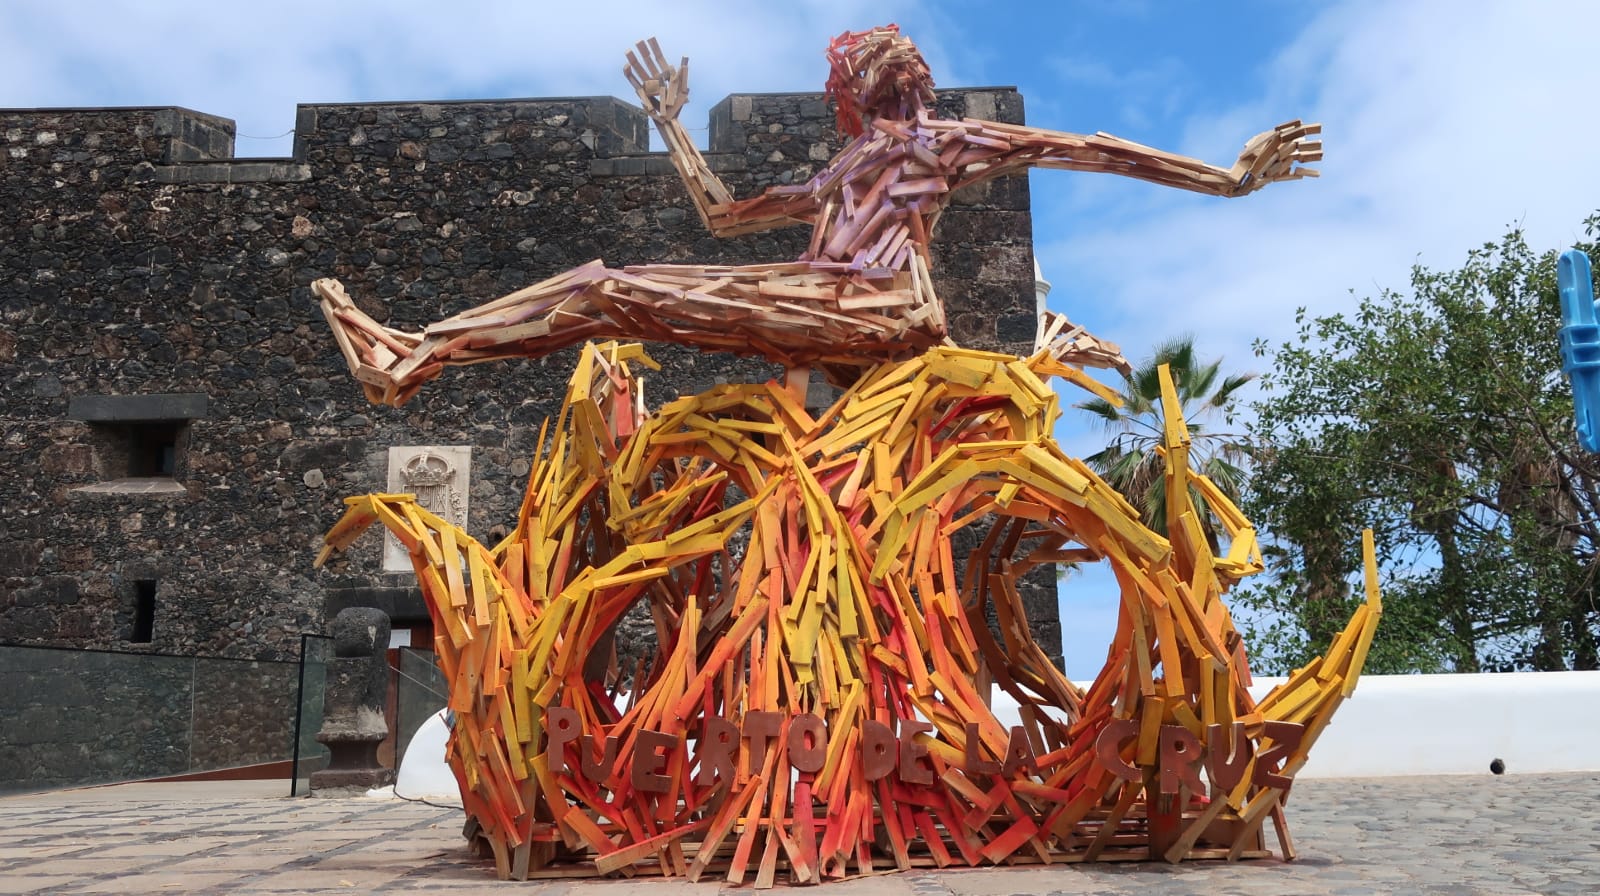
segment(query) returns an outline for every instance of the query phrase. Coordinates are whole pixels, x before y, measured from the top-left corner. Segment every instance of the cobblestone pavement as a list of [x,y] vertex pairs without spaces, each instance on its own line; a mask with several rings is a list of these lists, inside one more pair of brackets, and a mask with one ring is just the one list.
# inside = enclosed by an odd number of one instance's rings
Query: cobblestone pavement
[[[523,894],[545,896],[703,896],[719,892],[716,884],[655,879],[518,883],[495,881],[491,864],[470,859],[460,837],[460,811],[394,800],[283,799],[280,783],[234,783],[136,785],[0,798],[0,893],[178,893],[199,894],[372,893]],[[1015,894],[1240,894],[1334,896],[1365,894],[1590,894],[1600,892],[1600,773],[1554,775],[1313,780],[1298,783],[1287,813],[1300,853],[1299,861],[1193,862],[1177,866],[1150,863],[911,872],[828,884],[828,896],[1011,896]]]

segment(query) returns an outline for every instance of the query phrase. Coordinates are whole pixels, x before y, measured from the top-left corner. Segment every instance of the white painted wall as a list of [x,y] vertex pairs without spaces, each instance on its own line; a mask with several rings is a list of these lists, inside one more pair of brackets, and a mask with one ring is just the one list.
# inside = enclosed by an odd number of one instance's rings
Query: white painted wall
[[[1600,671],[1461,675],[1363,676],[1353,697],[1344,702],[1316,745],[1298,778],[1323,778],[1463,774],[1490,774],[1490,762],[1501,758],[1507,774],[1600,770]],[[443,761],[446,731],[441,713],[424,724],[412,741],[398,775],[397,790],[406,797],[452,797],[456,792],[456,782]],[[1003,724],[1020,724],[1016,702],[1002,692],[994,693],[993,709]],[[1258,700],[1282,679],[1258,678],[1250,691]]]
[[[1506,774],[1600,770],[1600,672],[1553,672],[1461,675],[1362,676],[1354,696],[1344,703],[1314,747],[1300,778],[1462,774],[1490,774],[1489,765],[1496,757],[1504,761]],[[1260,678],[1250,692],[1259,698],[1280,680]]]
[[[1465,774],[1490,774],[1490,763],[1497,758],[1504,762],[1506,774],[1600,770],[1600,671],[1461,675],[1362,676],[1352,698],[1345,701],[1314,747],[1298,778],[1319,778]],[[991,705],[1004,725],[1020,724],[1016,702],[998,690]],[[1250,692],[1259,700],[1283,679],[1258,677]]]

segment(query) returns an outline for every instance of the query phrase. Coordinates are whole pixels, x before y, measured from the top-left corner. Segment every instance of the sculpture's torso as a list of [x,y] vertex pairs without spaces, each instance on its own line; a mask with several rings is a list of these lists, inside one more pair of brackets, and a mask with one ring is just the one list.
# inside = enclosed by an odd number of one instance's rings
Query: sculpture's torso
[[810,183],[819,211],[814,236],[802,260],[847,263],[855,267],[908,268],[912,253],[926,254],[929,238],[963,169],[955,162],[966,141],[950,139],[951,129],[926,127],[927,121],[876,121]]

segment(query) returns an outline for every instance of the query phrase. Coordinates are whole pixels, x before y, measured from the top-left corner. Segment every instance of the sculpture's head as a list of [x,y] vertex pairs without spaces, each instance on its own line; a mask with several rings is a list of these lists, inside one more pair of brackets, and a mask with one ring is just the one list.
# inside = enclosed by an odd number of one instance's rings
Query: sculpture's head
[[866,120],[877,117],[904,118],[917,103],[930,106],[934,101],[933,80],[926,64],[913,42],[900,34],[896,24],[860,32],[845,32],[831,42],[828,53],[831,70],[826,89],[836,102],[839,131],[853,137],[861,135]]

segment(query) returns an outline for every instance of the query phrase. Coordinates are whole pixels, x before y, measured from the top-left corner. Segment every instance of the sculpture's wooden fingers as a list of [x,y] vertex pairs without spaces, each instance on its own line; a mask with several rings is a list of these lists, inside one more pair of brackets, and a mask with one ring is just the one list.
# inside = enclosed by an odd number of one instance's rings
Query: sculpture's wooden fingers
[[334,304],[325,298],[320,304],[323,313],[349,369],[354,373],[360,369],[363,363],[361,351],[357,346],[354,338],[344,323],[334,312]]
[[642,60],[630,50],[627,54],[628,65],[624,70],[625,76],[635,89],[647,111],[652,113],[659,112],[665,98],[667,83],[654,61],[646,53]]
[[663,113],[669,116],[676,117],[677,113],[687,101],[689,91],[687,77],[688,58],[684,56],[676,69],[668,69],[669,75],[667,80],[663,82],[662,99]]
[[1320,132],[1320,127],[1315,125],[1309,126],[1302,125],[1292,128],[1286,129],[1280,128],[1277,132],[1281,139],[1286,142],[1296,142]]
[[623,70],[625,76],[628,81],[641,96],[645,95],[646,88],[645,84],[648,79],[648,75],[632,50],[626,53],[627,62]]
[[1294,153],[1293,157],[1295,161],[1303,164],[1323,160],[1323,154],[1320,144],[1316,144],[1315,148],[1298,150]]
[[661,71],[670,71],[670,66],[656,38],[652,36],[648,41],[648,45],[654,60]]
[[652,56],[649,44],[645,41],[639,41],[636,45],[636,49],[642,70],[646,73],[647,79],[659,79],[661,75],[661,67],[657,65],[655,60]]

